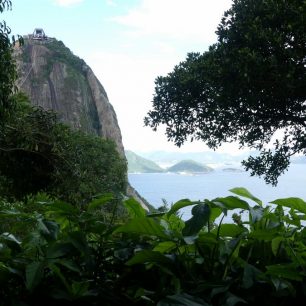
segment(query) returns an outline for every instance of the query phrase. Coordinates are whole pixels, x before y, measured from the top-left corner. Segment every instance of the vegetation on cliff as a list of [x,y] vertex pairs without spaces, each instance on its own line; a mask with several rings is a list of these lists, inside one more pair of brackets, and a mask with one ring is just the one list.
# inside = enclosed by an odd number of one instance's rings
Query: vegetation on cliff
[[[13,103],[10,98],[14,88],[14,84],[16,77],[15,65],[12,59],[11,47],[11,43],[9,39],[9,35],[11,32],[10,28],[7,26],[5,22],[0,22],[0,129],[4,115],[7,115],[7,110],[11,108]],[[11,1],[1,0],[0,3],[0,13],[7,9],[11,9]]]
[[0,174],[2,178],[2,183],[0,188],[2,196],[10,198],[22,199],[28,194],[33,194],[44,191],[61,199],[74,203],[87,202],[97,193],[113,192],[115,194],[124,193],[126,189],[126,161],[120,157],[113,142],[100,137],[87,135],[80,131],[74,131],[70,128],[58,122],[56,115],[53,111],[46,111],[39,107],[32,107],[24,95],[18,94],[13,97],[16,104],[14,112],[7,120],[0,133]]
[[62,41],[59,41],[54,38],[44,43],[25,38],[24,43],[21,47],[15,49],[14,56],[16,60],[18,75],[18,80],[17,84],[20,90],[26,93],[30,98],[32,104],[47,109],[51,109],[57,112],[59,119],[63,122],[75,128],[80,129],[88,133],[100,135],[102,122],[100,121],[96,105],[92,95],[92,90],[87,79],[87,73],[89,68],[84,61],[75,55],[66,47]]
[[49,50],[53,53],[53,56],[50,62],[48,63],[50,66],[56,62],[62,62],[67,64],[68,66],[73,67],[78,71],[82,73],[84,73],[84,66],[86,66],[86,63],[80,58],[72,53],[72,51],[67,47],[66,47],[62,41],[58,41],[57,39],[53,38],[48,44],[47,46]]

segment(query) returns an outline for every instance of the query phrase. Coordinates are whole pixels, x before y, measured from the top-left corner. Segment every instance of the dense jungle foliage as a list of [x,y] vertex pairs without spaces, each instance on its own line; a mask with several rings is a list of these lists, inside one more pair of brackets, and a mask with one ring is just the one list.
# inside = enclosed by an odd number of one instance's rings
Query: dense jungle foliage
[[[306,233],[303,224],[306,218],[306,202],[295,198],[275,200],[272,205],[263,206],[261,201],[242,188],[231,190],[236,196],[193,202],[189,200],[182,200],[176,203],[166,213],[148,214],[136,201],[129,199],[123,202],[125,210],[116,210],[121,201],[108,194],[95,199],[87,205],[72,205],[41,194],[17,203],[0,202],[1,229],[0,242],[0,293],[3,305],[182,305],[190,306],[205,305],[302,305],[305,296],[306,258]],[[179,216],[179,209],[192,205],[192,218],[184,222]],[[233,212],[231,223],[223,223],[224,216]],[[253,201],[252,205],[241,198]],[[108,211],[102,208],[108,204]]]
[[7,119],[0,132],[0,172],[1,182],[0,190],[3,197],[21,199],[28,194],[34,194],[40,191],[44,191],[61,199],[75,203],[88,202],[94,194],[107,192],[124,193],[126,189],[126,161],[121,158],[113,142],[96,136],[87,135],[80,131],[74,131],[70,128],[58,122],[56,114],[50,111],[46,111],[41,108],[32,106],[24,95],[18,94],[13,97],[15,103],[14,112]]

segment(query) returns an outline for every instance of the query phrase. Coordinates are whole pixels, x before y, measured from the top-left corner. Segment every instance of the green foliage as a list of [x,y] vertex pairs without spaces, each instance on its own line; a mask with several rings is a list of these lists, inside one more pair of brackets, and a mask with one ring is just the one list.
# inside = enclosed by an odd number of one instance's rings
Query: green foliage
[[28,194],[40,191],[47,191],[51,194],[73,203],[88,202],[95,194],[111,192],[117,193],[124,193],[126,188],[126,163],[119,155],[113,142],[85,134],[79,131],[73,131],[68,127],[58,123],[55,113],[31,106],[26,97],[19,93],[15,96],[16,104],[16,109],[13,115],[8,119],[0,132],[0,177],[2,177],[1,191],[4,196],[20,199]]
[[[251,157],[243,162],[246,169],[259,176],[263,175],[268,183],[276,184],[278,178],[288,167],[292,155],[296,153],[305,153],[305,130],[306,68],[305,64],[306,42],[305,29],[306,2],[299,0],[288,1],[270,0],[234,0],[232,8],[225,13],[217,29],[218,41],[202,54],[196,53],[188,54],[187,59],[175,67],[173,71],[166,76],[157,78],[153,103],[153,108],[145,119],[145,124],[155,130],[161,124],[165,124],[167,137],[179,146],[189,139],[203,140],[210,148],[215,149],[225,142],[237,141],[241,147],[247,146],[262,152],[258,157]],[[273,150],[265,149],[265,145],[271,140],[276,131],[281,129],[284,133],[281,140],[275,141]]]
[[[4,116],[8,114],[8,110],[14,106],[10,98],[12,94],[14,89],[14,85],[16,78],[15,64],[12,58],[11,50],[12,46],[9,37],[11,30],[4,21],[0,23],[0,127],[1,127]],[[5,0],[0,0],[0,13],[7,9],[11,9],[11,1]]]
[[[305,295],[303,282],[305,281],[306,274],[304,227],[299,221],[304,220],[306,216],[303,207],[299,205],[303,201],[292,198],[273,201],[277,205],[263,208],[261,201],[243,188],[234,188],[234,192],[255,201],[255,207],[237,197],[217,198],[211,201],[197,202],[182,200],[173,205],[170,211],[159,217],[154,217],[153,221],[163,227],[165,236],[156,233],[156,229],[147,227],[143,232],[144,219],[136,217],[115,231],[134,236],[139,232],[136,255],[127,261],[127,265],[132,268],[130,281],[135,284],[134,296],[140,298],[143,304],[150,305],[194,305],[235,305],[239,303],[271,305],[285,305],[296,302]],[[225,216],[229,210],[234,211],[243,209],[250,217],[238,223],[223,224],[223,217],[219,217],[218,224],[211,224],[209,220],[218,221],[211,216],[214,209],[222,209]],[[192,218],[184,222],[175,214],[177,210],[193,204]],[[291,210],[282,210],[284,206]],[[139,296],[140,291],[143,295]]]
[[116,149],[116,145],[110,140],[106,140],[96,136],[86,135],[79,131],[70,131],[72,129],[59,125],[59,139],[55,145],[54,152],[60,157],[54,177],[54,183],[51,189],[53,194],[56,194],[66,200],[74,203],[87,202],[97,193],[102,194],[109,192],[120,194],[124,194],[126,190],[126,184],[127,180],[126,175],[127,168],[125,160],[121,157]]
[[53,40],[48,43],[48,49],[54,53],[54,57],[50,58],[50,62],[48,63],[49,67],[53,65],[52,59],[56,59],[57,62],[61,62],[65,63],[69,66],[74,68],[75,69],[80,72],[83,72],[83,67],[86,63],[81,59],[73,54],[70,49],[66,47],[62,41],[59,41],[55,39],[51,39]]
[[51,175],[56,158],[52,151],[54,143],[56,142],[56,136],[54,130],[57,122],[54,113],[44,111],[40,108],[32,108],[25,96],[20,94],[15,97],[16,107],[14,114],[7,119],[0,132],[0,175],[4,177],[7,181],[6,186],[2,186],[3,191],[2,195],[14,196],[19,198],[31,192],[35,193],[40,190],[46,188],[47,185],[51,183]]
[[12,4],[10,0],[0,0],[0,13],[1,13],[6,9],[11,9]]
[[[36,305],[40,303],[55,303],[61,305],[75,305],[75,302],[93,305],[91,301],[104,301],[106,305],[113,305],[110,298],[114,298],[114,305],[118,305],[114,285],[118,276],[115,259],[112,253],[112,242],[110,229],[118,222],[118,216],[115,212],[111,218],[105,218],[105,214],[101,207],[91,202],[86,208],[81,209],[63,202],[53,201],[47,196],[41,195],[37,198],[29,199],[27,203],[17,204],[17,208],[8,208],[8,203],[0,203],[1,214],[0,257],[1,304],[10,305],[18,302],[24,305]],[[108,197],[107,203],[103,197],[97,200],[113,206],[118,200]],[[26,208],[29,203],[32,207],[32,212],[28,212]],[[12,232],[19,236],[20,242],[15,236]],[[5,226],[6,232],[2,232]]]
[[[45,303],[64,305],[88,304],[119,305],[237,305],[243,303],[250,305],[297,305],[298,301],[304,300],[306,294],[304,286],[306,275],[306,246],[304,221],[306,216],[302,201],[295,198],[275,200],[272,205],[263,207],[259,200],[243,188],[235,188],[235,194],[240,193],[249,200],[256,199],[254,207],[238,197],[228,197],[195,202],[184,200],[178,201],[167,213],[148,215],[134,199],[128,199],[123,203],[130,217],[125,221],[114,211],[105,218],[104,205],[117,203],[122,208],[121,204],[109,194],[95,199],[87,205],[77,206],[56,200],[42,194],[17,203],[0,202],[0,293],[4,304],[9,305],[17,301],[26,305]],[[243,205],[244,217],[238,222],[223,223],[224,217],[228,212],[240,211]],[[193,204],[192,217],[184,222],[176,215],[177,210]],[[214,213],[222,210],[223,217]],[[260,212],[254,219],[254,211]]]

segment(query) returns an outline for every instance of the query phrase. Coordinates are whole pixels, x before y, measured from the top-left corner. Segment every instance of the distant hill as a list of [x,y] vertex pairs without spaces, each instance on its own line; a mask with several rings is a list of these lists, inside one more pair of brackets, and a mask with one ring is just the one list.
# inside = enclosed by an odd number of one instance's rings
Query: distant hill
[[192,160],[184,160],[172,166],[167,169],[168,172],[177,172],[196,173],[207,173],[213,171],[213,169],[212,168]]
[[174,152],[164,151],[153,151],[149,152],[135,152],[138,154],[161,165],[172,165],[180,161],[185,160],[193,160],[200,163],[205,164],[216,164],[233,165],[240,164],[242,160],[247,158],[250,154],[255,155],[258,153],[254,151],[250,152],[242,152],[238,155],[233,155],[231,154],[212,151],[192,152],[182,152],[178,151]]
[[227,172],[238,173],[244,172],[244,170],[239,168],[226,168],[222,169],[223,172]]
[[128,163],[128,172],[131,173],[160,173],[165,171],[165,170],[152,161],[144,158],[138,155],[131,151],[127,150],[126,149],[125,153]]

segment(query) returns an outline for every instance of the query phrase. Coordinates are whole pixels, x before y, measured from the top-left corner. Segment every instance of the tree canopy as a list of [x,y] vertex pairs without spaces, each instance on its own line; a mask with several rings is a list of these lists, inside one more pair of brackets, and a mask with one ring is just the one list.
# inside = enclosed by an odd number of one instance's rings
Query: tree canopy
[[[10,37],[11,30],[4,21],[0,25],[0,197],[22,199],[29,194],[35,194],[40,191],[44,191],[61,199],[69,201],[74,204],[87,202],[96,194],[111,192],[115,194],[125,193],[127,180],[126,175],[126,161],[120,157],[115,145],[112,141],[89,135],[79,131],[75,131],[59,122],[56,114],[38,107],[32,107],[27,97],[21,93],[16,93],[15,87],[16,75],[15,63],[12,54],[15,39]],[[11,9],[11,0],[0,0],[0,13],[7,9]],[[19,43],[23,43],[22,38],[18,36]]]
[[[264,175],[266,182],[276,184],[278,176],[288,168],[291,156],[296,153],[306,154],[306,7],[306,1],[296,0],[234,0],[231,9],[226,11],[217,29],[218,41],[203,53],[190,53],[184,62],[179,63],[166,77],[161,76],[156,79],[155,94],[153,100],[153,107],[145,119],[145,124],[156,130],[160,124],[165,124],[167,138],[179,146],[187,140],[203,140],[210,148],[215,149],[225,142],[238,142],[241,147],[249,147],[260,151],[260,155],[255,157],[251,156],[243,162],[246,169],[251,171],[252,175]],[[282,137],[274,141],[272,150],[266,147],[278,130],[282,130]]]
[[[12,54],[11,50],[12,46],[9,36],[11,32],[10,28],[7,25],[5,21],[0,22],[0,123],[1,125],[1,120],[7,109],[12,104],[10,99],[14,88],[14,84],[16,79],[16,75],[14,62],[12,59]],[[0,0],[0,13],[7,9],[11,9],[11,1],[7,0]]]
[[102,139],[101,137],[88,135],[80,131],[74,131],[63,124],[59,123],[55,113],[36,107],[31,106],[27,97],[19,93],[13,97],[16,102],[14,114],[7,119],[0,131],[0,195],[10,198],[21,199],[28,194],[35,194],[40,191],[44,191],[59,198],[73,203],[88,202],[94,195],[111,192],[115,194],[126,192],[126,174],[127,170],[126,161],[120,156],[113,141]]

